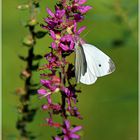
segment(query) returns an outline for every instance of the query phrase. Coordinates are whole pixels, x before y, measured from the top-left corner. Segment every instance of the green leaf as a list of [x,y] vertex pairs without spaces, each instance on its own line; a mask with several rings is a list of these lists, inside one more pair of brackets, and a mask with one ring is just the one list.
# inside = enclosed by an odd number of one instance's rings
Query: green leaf
[[43,56],[39,55],[35,55],[33,59],[35,60],[39,60],[43,58]]
[[39,39],[44,37],[44,36],[48,33],[43,31],[39,31],[35,33],[37,39],[38,38]]
[[21,60],[26,61],[27,61],[27,58],[23,56],[18,55],[20,56],[18,56]]
[[39,83],[32,84],[31,82],[30,86],[33,87],[37,87],[41,84]]
[[40,6],[38,1],[34,1],[33,3],[37,9],[38,8],[40,7]]
[[31,122],[32,122],[35,116],[37,109],[32,109],[28,111],[28,116],[26,117],[26,121]]
[[37,89],[30,89],[29,91],[30,95],[36,95],[37,93]]
[[37,64],[32,66],[31,69],[32,70],[37,70],[39,66],[39,63],[37,63]]

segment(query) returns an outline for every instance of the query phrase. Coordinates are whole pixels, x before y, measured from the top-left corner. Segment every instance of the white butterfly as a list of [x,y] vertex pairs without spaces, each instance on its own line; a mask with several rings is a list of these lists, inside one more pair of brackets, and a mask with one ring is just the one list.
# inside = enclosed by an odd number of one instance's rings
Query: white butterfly
[[110,74],[111,73],[115,70],[115,66],[112,60],[105,54],[94,46],[90,44],[82,44],[81,46],[77,45],[75,45],[75,55],[76,53],[75,60],[75,74],[77,83],[81,82],[81,83],[89,85],[95,83],[95,82],[97,79],[99,77]]

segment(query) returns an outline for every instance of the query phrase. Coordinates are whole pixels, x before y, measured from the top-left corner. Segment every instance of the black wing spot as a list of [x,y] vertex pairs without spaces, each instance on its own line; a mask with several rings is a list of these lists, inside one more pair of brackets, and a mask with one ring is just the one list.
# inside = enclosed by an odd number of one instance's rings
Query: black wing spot
[[99,67],[101,67],[101,64],[99,64]]

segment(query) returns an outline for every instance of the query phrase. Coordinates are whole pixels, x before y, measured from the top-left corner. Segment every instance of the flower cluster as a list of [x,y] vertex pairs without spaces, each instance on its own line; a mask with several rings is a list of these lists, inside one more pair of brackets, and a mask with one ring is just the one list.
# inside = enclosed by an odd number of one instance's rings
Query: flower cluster
[[[43,73],[41,73],[41,80],[42,88],[38,90],[38,94],[40,95],[40,98],[45,97],[47,100],[47,104],[44,104],[42,107],[43,110],[47,110],[49,113],[49,118],[46,119],[47,124],[50,126],[56,127],[63,131],[62,132],[62,133],[57,134],[57,136],[52,138],[55,140],[65,140],[80,139],[80,136],[74,133],[82,129],[82,127],[80,126],[70,127],[70,122],[67,117],[71,116],[76,117],[80,119],[82,118],[79,112],[78,113],[78,108],[75,106],[78,101],[77,98],[77,93],[81,92],[82,91],[76,89],[76,84],[77,83],[73,82],[72,78],[75,77],[74,72],[74,65],[68,62],[67,63],[66,57],[74,51],[75,43],[81,38],[79,37],[81,33],[86,27],[84,26],[79,29],[77,29],[77,23],[83,21],[84,17],[84,14],[92,8],[90,6],[82,5],[85,4],[86,0],[61,0],[60,2],[55,5],[55,12],[53,12],[48,8],[46,9],[48,14],[49,14],[47,18],[44,19],[45,23],[45,25],[41,25],[44,29],[48,31],[53,41],[51,44],[51,51],[45,55],[45,57],[47,61],[47,63],[41,67],[40,66],[40,70],[43,70]],[[63,119],[63,124],[54,122],[53,117],[53,115],[57,115],[56,114],[61,116]],[[60,94],[62,99],[61,103],[54,103],[52,97],[53,95],[58,96],[58,94]]]
[[55,8],[55,13],[54,13],[48,8],[46,9],[49,15],[46,19],[45,17],[45,23],[46,21],[47,25],[42,25],[42,27],[48,30],[49,30],[51,36],[54,41],[51,46],[52,46],[53,49],[57,49],[65,51],[73,51],[74,49],[75,41],[75,37],[81,33],[85,28],[85,26],[80,28],[77,32],[76,30],[77,26],[77,22],[81,22],[84,18],[84,14],[89,10],[92,8],[89,6],[83,6],[83,4],[87,1],[85,0],[71,0],[73,1],[67,0],[63,0],[63,1],[56,5]]

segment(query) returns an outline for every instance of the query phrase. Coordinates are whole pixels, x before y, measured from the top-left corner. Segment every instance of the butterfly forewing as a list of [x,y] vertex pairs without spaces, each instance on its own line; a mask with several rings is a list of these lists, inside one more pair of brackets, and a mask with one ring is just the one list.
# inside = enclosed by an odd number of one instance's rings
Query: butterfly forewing
[[96,76],[99,77],[110,74],[111,73],[115,70],[115,66],[112,60],[105,54],[94,46],[89,44],[83,44],[82,46],[84,51],[87,63],[87,67],[89,68],[91,73]]

